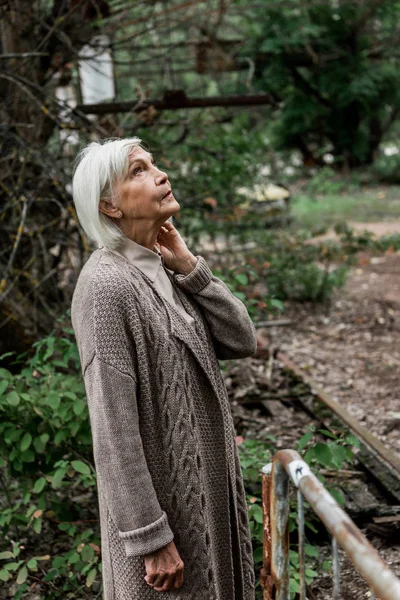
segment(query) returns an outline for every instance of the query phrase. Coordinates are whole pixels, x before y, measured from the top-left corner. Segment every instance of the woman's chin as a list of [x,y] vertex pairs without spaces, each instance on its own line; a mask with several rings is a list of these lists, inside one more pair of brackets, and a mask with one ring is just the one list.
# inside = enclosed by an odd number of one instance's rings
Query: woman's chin
[[166,206],[171,213],[172,215],[180,210],[180,206],[179,204],[173,196],[169,201],[169,204],[167,205]]

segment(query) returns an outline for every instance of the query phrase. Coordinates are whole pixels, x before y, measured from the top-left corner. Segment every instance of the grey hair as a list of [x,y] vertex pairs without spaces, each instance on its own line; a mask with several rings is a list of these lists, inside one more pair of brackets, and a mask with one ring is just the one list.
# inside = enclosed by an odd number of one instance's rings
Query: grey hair
[[72,193],[76,211],[79,221],[88,238],[96,242],[98,247],[103,246],[114,250],[126,237],[114,220],[103,213],[99,209],[100,199],[107,199],[114,202],[114,185],[117,180],[123,178],[127,175],[129,164],[128,155],[133,147],[141,147],[141,138],[133,137],[131,138],[111,138],[96,142],[91,142],[79,152],[74,161],[74,170],[72,184]]

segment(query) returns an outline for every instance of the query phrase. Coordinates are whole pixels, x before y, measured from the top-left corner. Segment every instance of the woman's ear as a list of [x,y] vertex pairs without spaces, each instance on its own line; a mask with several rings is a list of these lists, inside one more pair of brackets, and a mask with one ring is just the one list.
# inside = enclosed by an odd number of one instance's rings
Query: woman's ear
[[108,200],[104,199],[100,199],[99,206],[99,211],[103,213],[112,218],[120,218],[122,215],[122,213],[118,207],[114,205]]

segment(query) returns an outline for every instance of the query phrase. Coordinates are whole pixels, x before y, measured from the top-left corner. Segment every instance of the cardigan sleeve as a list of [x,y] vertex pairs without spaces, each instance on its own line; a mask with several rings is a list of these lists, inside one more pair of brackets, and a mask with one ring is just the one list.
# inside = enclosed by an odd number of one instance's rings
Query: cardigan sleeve
[[173,278],[177,285],[186,292],[190,293],[201,307],[212,337],[217,359],[235,359],[253,356],[257,350],[256,330],[243,302],[234,295],[223,281],[214,276],[204,257],[198,255],[195,267],[188,275],[174,274]]
[[168,544],[174,537],[165,512],[160,507],[147,465],[140,434],[137,404],[137,382],[131,375],[122,372],[109,364],[95,354],[92,361],[85,370],[84,375],[92,434],[95,465],[99,484],[112,518],[117,526],[120,538],[124,543],[126,556],[141,556],[152,552]]

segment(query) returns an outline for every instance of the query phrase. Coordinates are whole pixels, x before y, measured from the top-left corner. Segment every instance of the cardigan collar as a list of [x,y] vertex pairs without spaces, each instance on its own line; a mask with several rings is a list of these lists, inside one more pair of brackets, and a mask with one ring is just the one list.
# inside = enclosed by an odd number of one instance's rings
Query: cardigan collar
[[153,282],[154,282],[158,274],[159,269],[164,263],[163,254],[154,245],[154,251],[149,249],[126,237],[116,250],[118,252],[127,258],[129,262],[136,266],[140,270]]

